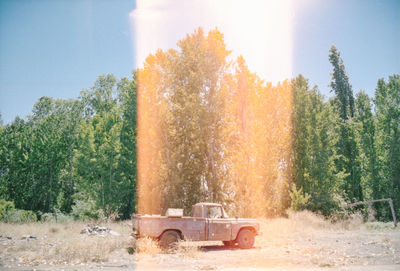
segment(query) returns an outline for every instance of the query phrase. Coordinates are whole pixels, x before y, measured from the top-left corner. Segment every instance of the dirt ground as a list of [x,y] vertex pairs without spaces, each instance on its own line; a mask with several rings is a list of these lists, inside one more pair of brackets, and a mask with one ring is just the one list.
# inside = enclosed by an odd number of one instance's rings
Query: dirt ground
[[[268,220],[261,220],[262,236],[256,237],[255,247],[248,250],[242,250],[236,247],[232,248],[224,248],[220,242],[208,243],[198,243],[184,242],[176,253],[163,253],[157,249],[150,249],[154,244],[146,244],[144,249],[139,249],[133,254],[129,254],[127,248],[132,245],[132,241],[122,241],[129,240],[129,226],[117,226],[122,236],[101,237],[95,236],[84,237],[76,235],[84,242],[72,250],[79,250],[83,244],[92,242],[88,248],[79,252],[80,255],[64,256],[70,250],[63,250],[59,247],[58,254],[52,250],[43,250],[43,246],[47,246],[49,241],[54,242],[47,230],[42,230],[42,234],[46,233],[46,240],[37,232],[37,239],[30,240],[5,235],[20,234],[16,230],[8,232],[0,228],[0,270],[162,270],[220,270],[224,271],[235,270],[389,270],[400,270],[400,230],[389,223],[362,223],[356,220],[348,222],[333,224],[309,213],[293,214],[288,218],[283,218]],[[98,250],[88,254],[86,259],[80,257],[96,244]],[[58,258],[53,262],[40,253],[49,253],[51,258]],[[68,230],[64,227],[56,231],[56,237],[60,239],[62,229]],[[50,232],[54,230],[54,226],[49,228]],[[35,245],[29,247],[27,243]],[[114,242],[111,249],[110,242]],[[115,242],[116,238],[121,241]],[[37,259],[48,259],[43,261]]]

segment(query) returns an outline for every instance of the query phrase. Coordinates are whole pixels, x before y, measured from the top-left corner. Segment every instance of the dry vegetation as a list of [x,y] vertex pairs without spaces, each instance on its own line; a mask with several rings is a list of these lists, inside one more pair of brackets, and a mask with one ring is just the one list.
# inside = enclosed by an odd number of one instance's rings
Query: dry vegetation
[[[376,222],[363,223],[361,217],[356,216],[350,220],[333,223],[309,212],[288,213],[288,218],[260,219],[262,235],[257,237],[254,249],[242,250],[235,248],[225,249],[220,242],[209,243],[184,241],[173,251],[163,252],[153,240],[146,238],[136,240],[130,236],[131,232],[129,222],[113,223],[106,226],[122,235],[90,236],[79,233],[87,224],[78,222],[64,223],[0,224],[0,269],[13,270],[29,266],[46,270],[57,268],[71,270],[79,264],[92,268],[112,268],[109,270],[136,268],[142,270],[164,269],[169,270],[213,270],[217,269],[236,270],[250,268],[294,268],[298,267],[309,268],[375,266],[379,269],[385,266],[394,271],[400,264],[400,229],[393,229],[393,224]],[[26,236],[34,236],[37,238],[26,238]]]
[[[124,223],[113,223],[110,227],[121,234],[120,236],[114,236],[110,235],[102,236],[90,236],[83,234],[79,233],[87,224],[77,222],[59,224],[53,223],[10,224],[0,224],[2,240],[1,244],[2,248],[0,255],[3,261],[26,263],[33,264],[53,264],[78,263],[107,261],[110,254],[115,250],[128,247],[130,242],[127,237],[130,232],[130,228]],[[27,237],[32,236],[36,238]]]
[[130,236],[131,230],[129,222],[112,223],[107,226],[120,234],[119,236],[109,235],[92,235],[80,234],[81,230],[86,227],[87,223],[77,222],[71,222],[69,223],[42,223],[20,224],[12,224],[0,223],[0,263],[7,263],[13,265],[27,265],[31,266],[44,265],[78,265],[92,262],[96,263],[114,261],[112,254],[124,254],[129,257],[134,254],[136,260],[161,254],[172,253],[185,257],[196,258],[200,251],[199,246],[192,242],[186,241],[181,242],[175,250],[166,252],[161,250],[156,242],[149,238],[143,238],[136,240]]

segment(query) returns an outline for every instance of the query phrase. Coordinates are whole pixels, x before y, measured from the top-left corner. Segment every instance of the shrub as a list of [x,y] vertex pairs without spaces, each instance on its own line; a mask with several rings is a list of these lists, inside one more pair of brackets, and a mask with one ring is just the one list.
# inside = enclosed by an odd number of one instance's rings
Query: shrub
[[291,204],[290,209],[294,210],[295,211],[300,211],[305,209],[307,204],[311,197],[312,196],[307,193],[303,193],[303,188],[301,187],[298,191],[295,184],[293,182],[292,187],[292,188],[290,192]]
[[75,204],[72,208],[72,210],[71,214],[75,220],[83,220],[81,221],[90,220],[104,220],[105,216],[104,217],[104,213],[101,209],[97,209],[95,201],[89,198],[90,199],[84,200],[77,200],[76,199]]
[[7,215],[6,219],[3,221],[10,223],[26,223],[35,222],[37,221],[37,217],[35,213],[33,211],[25,210],[15,209]]
[[33,222],[37,221],[37,217],[35,213],[31,211],[25,210],[16,209],[13,202],[7,201],[3,199],[0,199],[0,221],[6,222],[9,223],[24,223]]
[[53,213],[45,213],[41,215],[41,221],[46,222],[69,222],[73,221],[73,217],[65,214],[60,211],[61,210],[55,209]]
[[6,216],[7,218],[8,213],[9,213],[15,210],[15,207],[13,202],[7,201],[3,199],[0,199],[0,221],[3,221]]

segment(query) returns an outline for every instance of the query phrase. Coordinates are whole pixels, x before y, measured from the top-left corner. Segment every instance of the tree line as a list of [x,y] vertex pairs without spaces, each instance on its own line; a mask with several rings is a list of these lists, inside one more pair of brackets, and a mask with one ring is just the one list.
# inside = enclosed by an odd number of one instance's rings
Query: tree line
[[42,97],[33,106],[32,114],[25,120],[18,117],[11,123],[0,127],[1,145],[0,193],[2,199],[14,202],[16,208],[30,210],[43,213],[51,213],[55,212],[70,213],[76,204],[85,205],[86,211],[95,213],[99,208],[106,215],[117,210],[124,218],[128,218],[135,208],[136,156],[136,83],[134,78],[117,80],[112,74],[99,77],[91,89],[82,91],[79,98],[67,100]]
[[[274,216],[283,214],[287,208],[308,209],[328,215],[338,211],[345,202],[391,197],[398,214],[400,209],[400,74],[389,76],[388,81],[379,78],[373,99],[361,90],[355,96],[339,52],[333,45],[329,52],[328,59],[332,65],[331,84],[332,97],[327,99],[301,75],[273,85],[249,70],[243,57],[232,60],[221,33],[217,29],[206,33],[200,28],[177,43],[177,49],[161,50],[147,57],[142,68],[134,71],[131,78],[116,79],[113,75],[100,76],[90,90],[83,90],[78,98],[66,100],[43,97],[36,102],[30,115],[25,120],[17,117],[13,122],[0,127],[0,198],[14,203],[17,208],[43,213],[70,213],[80,207],[89,205],[88,212],[100,211],[107,215],[117,212],[127,219],[133,212],[148,213],[163,213],[167,207],[184,208],[188,214],[192,204],[201,201],[222,202],[232,214],[243,216]],[[377,219],[390,219],[390,211],[387,205],[376,203]]]

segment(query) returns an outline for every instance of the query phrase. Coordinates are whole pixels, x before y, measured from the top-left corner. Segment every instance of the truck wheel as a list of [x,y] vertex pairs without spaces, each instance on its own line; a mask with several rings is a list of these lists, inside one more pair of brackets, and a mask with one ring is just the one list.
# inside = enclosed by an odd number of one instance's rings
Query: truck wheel
[[164,249],[171,248],[175,247],[180,239],[180,238],[179,234],[175,231],[167,231],[163,233],[159,241],[160,246]]
[[242,229],[239,233],[237,240],[238,244],[241,249],[249,249],[249,248],[253,247],[255,238],[254,234],[251,230],[247,229]]
[[233,240],[231,241],[223,241],[224,246],[227,247],[233,247],[234,246],[236,242]]

